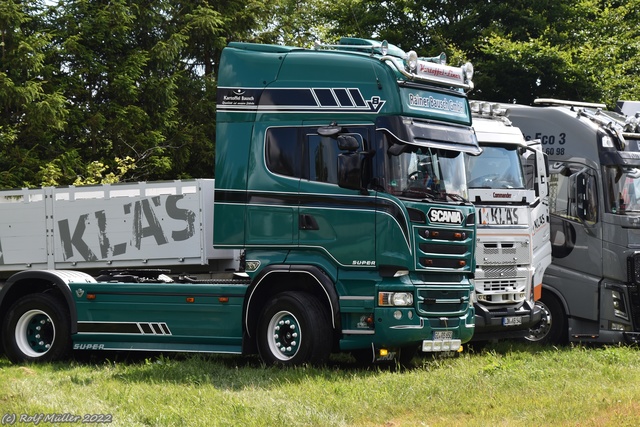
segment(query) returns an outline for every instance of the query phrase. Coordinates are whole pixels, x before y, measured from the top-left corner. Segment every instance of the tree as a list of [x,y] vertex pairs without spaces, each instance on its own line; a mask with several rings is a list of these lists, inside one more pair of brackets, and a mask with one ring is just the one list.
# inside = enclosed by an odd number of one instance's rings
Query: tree
[[433,56],[444,50],[453,66],[469,59],[476,68],[475,88],[470,97],[495,101],[529,103],[538,97],[552,97],[607,103],[611,108],[619,97],[638,99],[635,78],[638,74],[638,0],[626,2],[606,0],[497,0],[482,2],[427,0],[383,2],[372,0],[348,0],[340,3],[325,3],[321,9],[324,19],[335,23],[330,36],[348,35],[368,38],[385,39],[405,50],[415,50],[420,56]]
[[512,25],[508,28],[491,27],[485,32],[486,36],[479,45],[479,55],[484,71],[480,94],[488,99],[529,103],[538,97],[551,97],[584,101],[603,102],[614,108],[616,99],[629,96],[633,99],[638,97],[635,81],[638,71],[637,59],[640,40],[637,27],[639,1],[622,2],[583,0],[564,4],[555,2],[547,20],[543,19],[544,12],[540,11],[535,32],[514,32],[520,25]]
[[[260,11],[268,11],[263,1],[228,1],[211,4],[207,2],[154,0],[141,4],[124,0],[105,2],[89,0],[60,1],[53,11],[54,26],[59,29],[54,39],[58,54],[54,61],[60,72],[56,83],[70,99],[70,118],[64,136],[66,144],[75,150],[76,155],[57,158],[64,164],[82,162],[87,165],[97,161],[110,171],[118,169],[117,159],[135,159],[121,177],[125,180],[169,179],[213,176],[215,128],[215,76],[221,50],[229,40],[252,34]],[[78,172],[76,166],[59,167],[71,173],[63,181],[75,181]]]
[[46,61],[51,37],[43,20],[43,4],[39,1],[28,1],[4,0],[0,6],[0,187],[11,188],[33,185],[39,166],[48,160],[57,144],[57,135],[64,126],[68,115],[66,100],[60,89],[50,83],[52,69]]

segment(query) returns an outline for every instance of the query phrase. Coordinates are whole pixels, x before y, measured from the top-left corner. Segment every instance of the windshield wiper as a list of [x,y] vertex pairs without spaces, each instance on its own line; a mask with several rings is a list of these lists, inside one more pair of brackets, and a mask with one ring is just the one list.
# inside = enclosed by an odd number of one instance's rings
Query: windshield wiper
[[439,195],[431,190],[427,189],[409,189],[405,189],[401,192],[401,196],[408,197],[418,197],[424,199],[428,201],[434,201],[434,196]]
[[465,198],[459,195],[454,193],[440,192],[439,194],[443,196],[446,200],[446,197],[450,198],[453,201],[461,202],[465,202],[466,204],[467,200]]

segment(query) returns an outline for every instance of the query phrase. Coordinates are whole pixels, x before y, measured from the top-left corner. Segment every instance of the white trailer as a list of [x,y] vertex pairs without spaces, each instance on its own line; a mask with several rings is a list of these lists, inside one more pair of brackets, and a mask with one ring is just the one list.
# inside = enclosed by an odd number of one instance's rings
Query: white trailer
[[0,276],[5,278],[17,271],[42,269],[96,271],[104,269],[153,268],[169,268],[177,272],[190,272],[205,276],[208,271],[234,270],[238,268],[239,252],[227,249],[213,249],[213,213],[214,179],[193,180],[146,183],[136,183],[75,187],[50,187],[0,191]]

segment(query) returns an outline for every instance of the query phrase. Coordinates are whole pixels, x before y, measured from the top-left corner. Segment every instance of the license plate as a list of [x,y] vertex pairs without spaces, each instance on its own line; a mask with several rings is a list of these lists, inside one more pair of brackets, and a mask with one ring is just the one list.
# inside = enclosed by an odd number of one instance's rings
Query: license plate
[[433,339],[436,340],[449,340],[453,338],[453,331],[447,330],[443,330],[445,331],[434,331],[433,334]]
[[512,326],[521,325],[522,323],[522,318],[520,317],[515,316],[513,317],[504,317],[502,320],[502,325],[505,326]]

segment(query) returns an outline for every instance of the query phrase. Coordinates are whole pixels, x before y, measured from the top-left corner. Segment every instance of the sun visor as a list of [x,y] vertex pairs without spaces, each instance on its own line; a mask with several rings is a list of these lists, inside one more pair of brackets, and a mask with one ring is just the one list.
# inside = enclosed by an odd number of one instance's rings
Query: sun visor
[[377,130],[386,132],[402,143],[420,146],[463,152],[473,155],[481,154],[482,150],[479,146],[475,133],[471,127],[458,125],[445,125],[410,117],[394,116],[377,117],[376,124]]

